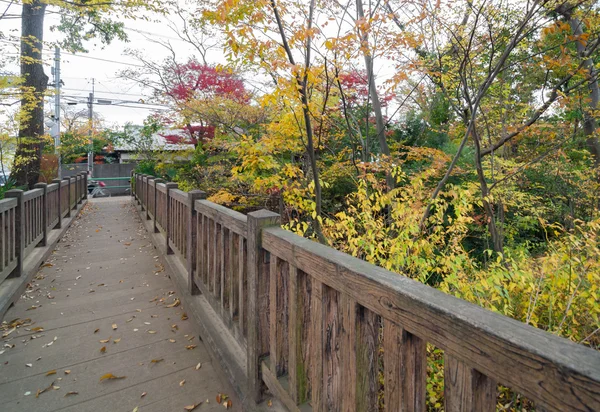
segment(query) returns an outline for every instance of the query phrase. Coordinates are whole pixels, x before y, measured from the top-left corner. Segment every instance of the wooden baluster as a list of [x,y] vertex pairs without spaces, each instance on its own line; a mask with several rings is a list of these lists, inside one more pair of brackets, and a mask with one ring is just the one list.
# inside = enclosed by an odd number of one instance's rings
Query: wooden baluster
[[444,353],[444,389],[445,411],[448,412],[470,411],[475,412],[496,411],[497,383],[492,379],[487,377],[450,354]]
[[213,277],[214,295],[217,302],[221,302],[221,308],[222,306],[222,276],[221,267],[220,263],[222,254],[221,239],[221,226],[215,219],[214,223],[213,250],[214,250],[213,257]]
[[221,297],[221,306],[224,312],[227,313],[229,309],[230,291],[230,279],[229,268],[228,264],[230,251],[229,248],[229,230],[224,226],[222,226],[220,239],[221,257],[220,266],[222,290]]
[[243,336],[247,336],[247,295],[248,291],[247,286],[247,257],[246,240],[243,236],[239,236],[238,253],[239,260],[238,265],[239,275],[238,273],[239,289],[239,304],[238,308],[239,312],[239,320]]
[[238,318],[239,310],[239,266],[238,268],[239,260],[239,247],[238,234],[230,230],[228,239],[229,251],[229,257],[228,261],[230,278],[229,284],[230,288],[229,296],[230,296],[229,306],[230,312],[230,316],[233,321]]
[[269,295],[269,302],[270,314],[269,318],[270,350],[270,368],[272,373],[276,376],[281,376],[287,372],[288,345],[288,313],[287,306],[288,284],[287,263],[274,255],[271,255],[270,260]]
[[373,312],[363,307],[359,307],[358,313],[356,349],[357,362],[356,401],[356,409],[362,411],[378,411],[378,372],[379,364],[378,359],[379,351],[378,338],[379,340],[380,322],[379,317]]
[[347,295],[342,292],[340,301],[342,332],[342,343],[341,352],[342,364],[340,369],[341,373],[342,411],[347,412],[352,412],[356,410],[357,400],[357,355],[356,351],[357,331],[357,305],[355,301]]
[[47,183],[38,183],[34,185],[35,188],[39,188],[43,190],[43,194],[39,203],[42,203],[39,205],[41,212],[41,225],[43,237],[40,243],[41,246],[46,246],[48,238],[48,229],[47,210],[49,206],[47,192]]
[[166,254],[173,254],[173,250],[171,248],[169,244],[169,240],[173,234],[173,229],[171,221],[172,221],[172,215],[175,211],[171,208],[170,195],[170,191],[177,188],[177,183],[170,182],[165,184],[166,188],[165,206],[166,220],[165,236],[166,242]]
[[426,410],[425,400],[426,396],[426,371],[427,365],[426,342],[388,320],[384,320],[383,330],[384,334],[384,355],[385,399],[386,411],[414,411],[418,412]]

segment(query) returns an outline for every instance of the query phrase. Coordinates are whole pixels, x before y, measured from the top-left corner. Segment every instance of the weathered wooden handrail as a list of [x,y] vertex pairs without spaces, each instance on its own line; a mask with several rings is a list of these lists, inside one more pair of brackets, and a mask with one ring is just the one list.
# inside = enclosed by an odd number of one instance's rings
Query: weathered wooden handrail
[[82,203],[87,194],[83,189],[86,182],[86,175],[83,173],[74,177],[61,180],[54,180],[52,184],[40,183],[36,184],[34,189],[26,191],[13,189],[5,192],[5,199],[0,200],[0,283],[10,276],[21,276],[23,272],[23,263],[26,257],[37,247],[46,246],[50,231],[61,228],[61,223],[64,216],[69,216],[71,206],[76,209],[78,203]]
[[[203,199],[203,192],[187,193],[136,174],[134,196],[143,208],[155,207],[154,225],[160,227],[167,245],[183,263],[187,263],[189,294],[200,292],[243,350],[246,362],[244,380],[235,384],[246,387],[248,399],[259,402],[264,395],[263,384],[291,410],[377,410],[379,394],[383,393],[385,411],[423,411],[427,409],[427,344],[433,345],[444,352],[444,399],[446,411],[491,411],[496,409],[498,384],[504,385],[534,401],[539,410],[600,410],[600,354],[593,350],[443,293],[435,289],[296,235],[279,227],[279,215],[266,211],[253,212],[246,216]],[[154,198],[141,196],[155,186]]]

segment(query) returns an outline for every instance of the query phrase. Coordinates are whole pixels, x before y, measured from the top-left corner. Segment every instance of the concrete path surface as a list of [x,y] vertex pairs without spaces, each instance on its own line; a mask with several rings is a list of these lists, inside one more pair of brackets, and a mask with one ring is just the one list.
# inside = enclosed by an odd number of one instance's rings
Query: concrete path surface
[[[91,200],[29,286],[25,294],[6,314],[0,335],[0,411],[185,411],[187,407],[201,403],[195,411],[224,410],[216,401],[218,393],[233,397],[233,391],[222,377],[199,338],[178,299],[168,273],[160,261],[128,197]],[[239,410],[236,398],[231,398],[231,410]]]

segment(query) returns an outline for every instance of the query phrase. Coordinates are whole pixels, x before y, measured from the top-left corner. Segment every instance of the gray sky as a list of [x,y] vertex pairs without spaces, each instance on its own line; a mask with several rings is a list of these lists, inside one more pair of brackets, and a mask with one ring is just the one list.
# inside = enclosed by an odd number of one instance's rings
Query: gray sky
[[[142,94],[144,93],[134,82],[118,79],[118,72],[129,67],[128,64],[140,64],[124,54],[127,48],[142,50],[155,61],[159,61],[167,56],[167,51],[148,39],[170,41],[178,56],[183,60],[193,53],[190,46],[176,37],[163,21],[164,17],[157,15],[150,15],[152,21],[132,20],[123,20],[130,41],[127,43],[117,40],[102,49],[101,45],[94,47],[93,42],[87,44],[90,53],[73,55],[63,53],[61,60],[61,77],[65,84],[62,90],[63,101],[85,100],[92,89],[92,78],[95,82],[95,97],[103,99],[137,101],[143,97],[145,102],[151,102]],[[140,124],[147,115],[151,113],[150,107],[131,103],[124,103],[129,107],[119,106],[95,105],[94,110],[103,117],[107,125],[123,125],[128,122]],[[18,39],[21,21],[17,18],[0,20],[0,32],[14,40]],[[60,38],[60,34],[50,31],[50,26],[58,23],[60,15],[47,12],[45,20],[45,42],[52,42]],[[44,50],[45,70],[51,81],[50,67],[53,63],[54,51],[52,47],[46,47]],[[1,46],[2,53],[16,55],[18,49],[5,41]],[[20,15],[21,9],[20,4],[11,4],[8,13],[10,15]],[[5,66],[2,70],[18,74],[18,66],[14,63]],[[0,0],[0,15],[9,5],[10,1]],[[218,51],[213,51],[212,61],[222,60],[222,54]],[[47,100],[47,110],[52,108],[52,100]],[[81,103],[74,107],[86,109],[85,103]]]

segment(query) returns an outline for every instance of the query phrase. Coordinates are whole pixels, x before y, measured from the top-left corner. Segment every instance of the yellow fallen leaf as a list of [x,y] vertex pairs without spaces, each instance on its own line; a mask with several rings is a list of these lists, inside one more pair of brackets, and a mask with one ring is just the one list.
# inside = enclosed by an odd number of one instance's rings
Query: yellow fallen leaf
[[195,368],[197,370],[199,370],[201,368],[202,364],[203,363],[198,363]]
[[133,410],[132,412],[138,412],[138,406],[136,406]]
[[185,379],[179,382],[179,386],[183,387],[185,383]]
[[65,396],[66,397],[72,395],[78,395],[78,392],[76,391],[70,391],[66,393]]
[[188,317],[186,313],[183,313],[181,316],[181,320],[183,321],[188,319]]
[[157,332],[153,330],[149,330],[148,333],[150,334],[154,334]]
[[116,338],[118,339],[114,339],[113,343],[115,344],[121,341],[121,338]]
[[40,332],[44,330],[44,328],[40,326],[32,328],[31,327],[31,331],[38,332]]
[[56,374],[56,370],[51,370],[47,372],[46,375],[47,376],[54,375]]
[[197,345],[188,345],[184,347],[189,350],[193,349],[197,347]]
[[46,263],[41,266],[43,267],[50,267],[55,266],[51,263]]
[[104,347],[101,347],[100,351],[101,353],[105,353],[106,351],[106,346],[102,346]]
[[269,407],[272,407],[272,401],[270,398],[267,403],[268,408]]
[[202,404],[202,402],[195,404],[186,406],[185,405],[184,410],[188,411],[192,411],[198,407],[198,406]]
[[166,306],[166,307],[171,308],[176,307],[180,305],[180,301],[179,298],[176,298],[174,302],[171,304]]
[[107,373],[100,378],[100,381],[106,380],[110,380],[123,379],[127,377],[125,376],[116,376],[111,373]]
[[163,358],[159,359],[153,359],[152,358],[151,363],[158,363],[164,360]]
[[117,329],[117,324],[112,324],[112,329],[115,330]]
[[71,373],[71,370],[65,370],[64,373],[65,374],[67,375]]
[[169,339],[169,342],[174,343],[177,341],[174,339]]
[[109,342],[111,338],[109,337],[108,339],[104,339],[99,341],[101,343],[107,343]]

